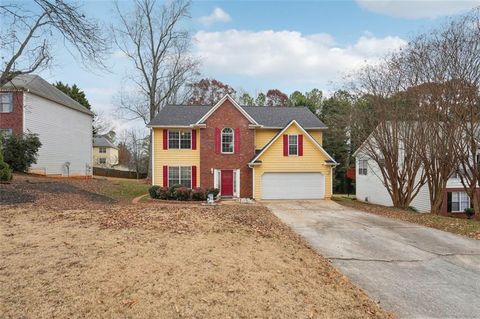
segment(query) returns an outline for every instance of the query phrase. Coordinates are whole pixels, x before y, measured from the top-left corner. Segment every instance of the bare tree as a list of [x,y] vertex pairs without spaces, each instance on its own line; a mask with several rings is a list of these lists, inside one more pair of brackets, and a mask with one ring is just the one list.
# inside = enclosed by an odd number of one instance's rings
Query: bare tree
[[148,154],[149,150],[149,139],[144,130],[130,129],[131,130],[124,131],[119,138],[120,142],[119,144],[125,146],[128,156],[123,159],[127,160],[127,164],[128,168],[136,172],[138,180],[140,175],[146,173],[148,169],[148,162],[149,158]]
[[383,183],[395,207],[407,208],[426,182],[424,173],[421,169],[422,163],[415,150],[419,146],[419,141],[416,137],[416,122],[412,120],[415,109],[405,103],[405,83],[404,79],[407,75],[401,67],[396,56],[390,56],[382,64],[366,67],[357,74],[355,87],[359,95],[368,103],[370,107],[361,107],[357,104],[354,110],[355,126],[364,128],[355,132],[362,136],[364,141],[359,156],[374,162],[370,169]]
[[[165,104],[178,102],[178,99],[188,97],[185,93],[186,85],[197,72],[198,63],[190,54],[190,36],[187,30],[182,29],[182,23],[189,18],[190,2],[182,0],[169,2],[161,4],[154,0],[135,0],[133,11],[126,13],[122,12],[117,2],[116,8],[119,19],[118,25],[113,27],[114,40],[117,46],[133,64],[135,72],[127,78],[136,86],[134,90],[121,93],[118,107],[121,115],[130,120],[142,119],[146,125]],[[151,168],[149,167],[149,175],[151,175]],[[150,134],[150,143],[152,138]]]
[[133,82],[136,89],[131,92],[123,92],[119,105],[120,111],[129,119],[142,119],[146,124],[154,117],[163,105],[173,102],[182,96],[181,92],[185,85],[197,72],[197,61],[189,55],[190,45],[190,34],[182,28],[182,23],[189,18],[190,2],[181,0],[161,4],[154,0],[135,0],[133,12],[123,13],[117,3],[116,8],[119,19],[118,25],[113,27],[114,40],[117,46],[133,64],[136,72],[127,78]]
[[53,57],[55,40],[60,40],[68,44],[67,48],[71,53],[75,53],[85,62],[103,66],[103,58],[108,49],[107,43],[98,24],[85,16],[79,6],[62,0],[34,0],[32,4],[13,2],[9,4],[0,3],[0,44],[1,62],[0,87],[17,75],[32,73],[45,68],[51,64]]

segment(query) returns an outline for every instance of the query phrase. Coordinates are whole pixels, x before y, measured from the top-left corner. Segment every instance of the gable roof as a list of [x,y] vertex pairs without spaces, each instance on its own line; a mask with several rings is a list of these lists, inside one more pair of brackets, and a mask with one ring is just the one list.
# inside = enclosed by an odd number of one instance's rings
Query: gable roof
[[[310,129],[323,129],[327,128],[325,124],[306,107],[281,107],[259,106],[243,106],[233,103],[240,110],[248,115],[248,118],[252,118],[251,122],[266,128],[273,128],[280,129],[286,126],[290,121],[295,120],[303,127]],[[156,116],[147,126],[184,126],[186,127],[201,123],[220,105],[224,102],[227,96],[214,106],[200,105],[168,105],[162,108]]]
[[108,147],[118,149],[118,147],[113,144],[108,138],[102,135],[98,136],[95,136],[93,140],[93,146],[96,147]]
[[253,165],[260,157],[279,137],[283,135],[283,134],[290,126],[295,125],[302,131],[303,135],[307,137],[328,159],[326,162],[329,165],[337,165],[337,163],[309,133],[296,121],[292,120],[265,145],[261,150],[249,163],[249,165]]
[[24,90],[57,103],[80,112],[93,116],[94,113],[49,83],[38,75],[26,74],[22,74],[17,76],[12,80],[0,88],[0,91]]
[[200,124],[204,123],[207,118],[212,114],[214,113],[216,109],[222,105],[226,100],[228,100],[249,120],[251,124],[258,125],[257,121],[250,116],[244,109],[244,108],[237,103],[234,99],[230,97],[231,96],[227,94],[218,102],[204,115],[196,122],[196,124]]

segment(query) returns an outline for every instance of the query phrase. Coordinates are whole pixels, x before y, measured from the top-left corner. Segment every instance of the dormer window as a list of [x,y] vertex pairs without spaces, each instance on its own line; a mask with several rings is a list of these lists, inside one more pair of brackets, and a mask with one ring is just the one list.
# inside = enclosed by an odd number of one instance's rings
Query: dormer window
[[222,153],[227,154],[232,154],[234,151],[234,130],[231,128],[224,128],[221,133],[221,149]]

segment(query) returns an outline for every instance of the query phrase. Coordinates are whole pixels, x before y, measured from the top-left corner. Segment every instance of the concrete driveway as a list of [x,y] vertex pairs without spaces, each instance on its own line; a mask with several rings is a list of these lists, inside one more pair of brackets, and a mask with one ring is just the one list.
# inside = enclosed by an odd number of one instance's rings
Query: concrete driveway
[[402,318],[480,318],[480,242],[438,230],[383,217],[344,207],[332,201],[269,201],[264,204],[277,216],[299,234],[305,238],[318,253],[331,260],[335,266],[358,286],[363,288],[373,299],[378,300],[384,309],[392,311]]

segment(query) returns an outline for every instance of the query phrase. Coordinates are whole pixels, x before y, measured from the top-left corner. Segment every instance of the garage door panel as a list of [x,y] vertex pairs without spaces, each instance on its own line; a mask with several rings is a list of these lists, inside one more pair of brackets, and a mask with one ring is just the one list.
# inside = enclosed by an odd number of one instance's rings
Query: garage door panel
[[304,172],[300,173],[264,173],[261,178],[262,182],[262,199],[323,199],[325,195],[325,178],[323,174],[318,172]]

